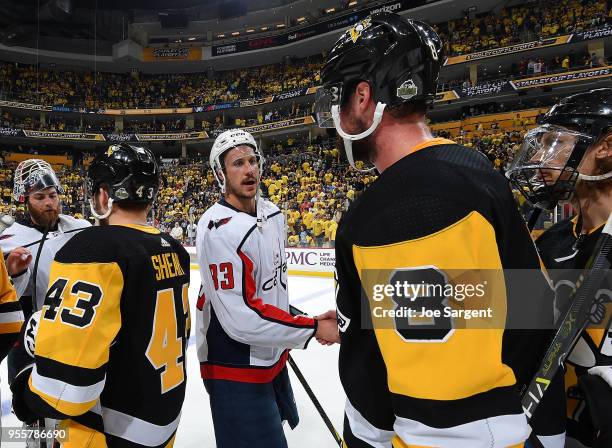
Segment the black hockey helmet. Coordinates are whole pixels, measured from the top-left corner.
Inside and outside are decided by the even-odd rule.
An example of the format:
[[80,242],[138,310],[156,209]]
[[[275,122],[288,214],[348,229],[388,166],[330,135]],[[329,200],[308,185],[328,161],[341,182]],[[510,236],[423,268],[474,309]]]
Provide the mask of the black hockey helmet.
[[436,32],[425,22],[404,18],[394,13],[382,12],[372,15],[359,22],[344,32],[331,50],[327,61],[321,73],[322,85],[317,92],[316,109],[319,127],[333,127],[331,116],[331,106],[336,105],[341,106],[351,93],[347,90],[359,81],[367,81],[373,90],[374,100],[391,108],[407,102],[424,101],[431,105],[435,97],[440,68],[443,62],[442,43]]
[[563,99],[552,107],[540,120],[540,124],[551,124],[558,125],[575,129],[584,134],[590,135],[597,140],[602,137],[604,132],[612,126],[612,88],[600,88],[572,95]]
[[599,140],[612,129],[612,88],[599,88],[568,96],[556,104],[540,119],[538,127],[525,134],[523,145],[515,157],[506,175],[517,189],[536,207],[551,210],[559,201],[568,200],[574,191],[576,183],[579,179],[586,181],[600,181],[612,177],[612,172],[599,175],[586,175],[577,170],[588,148]]
[[88,193],[91,198],[103,184],[108,187],[109,197],[116,203],[124,202],[149,204],[154,202],[159,188],[160,180],[160,171],[155,157],[150,150],[143,147],[124,143],[109,146],[106,151],[98,155],[93,161],[89,167],[87,175],[87,183]]

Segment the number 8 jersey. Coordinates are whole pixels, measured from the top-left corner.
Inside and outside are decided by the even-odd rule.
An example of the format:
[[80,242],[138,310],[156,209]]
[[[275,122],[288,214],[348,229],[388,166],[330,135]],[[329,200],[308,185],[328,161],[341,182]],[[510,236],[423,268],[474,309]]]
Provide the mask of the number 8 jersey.
[[259,200],[258,205],[262,221],[258,226],[256,216],[237,210],[225,201],[216,204],[207,210],[199,221],[197,233],[197,251],[204,292],[198,301],[197,331],[198,358],[201,364],[201,374],[204,379],[222,379],[242,382],[263,383],[272,381],[285,365],[288,348],[304,348],[316,332],[316,322],[312,318],[290,315],[287,288],[287,268],[285,254],[285,225],[283,216],[279,209],[269,201]]
[[28,407],[40,416],[66,420],[68,435],[63,447],[163,447],[172,446],[185,394],[185,353],[190,324],[188,298],[190,256],[177,241],[151,227],[114,225],[89,228],[74,236],[57,254],[50,271],[50,281],[36,339],[35,356],[36,360],[25,396]]
[[[435,139],[415,148],[414,152],[393,164],[353,203],[339,224],[336,243],[336,266],[338,278],[337,309],[341,340],[339,359],[340,378],[347,396],[344,432],[345,443],[350,448],[382,447],[501,448],[522,446],[530,431],[520,404],[517,384],[531,379],[532,372],[522,373],[518,361],[533,369],[540,359],[547,336],[532,330],[504,330],[506,317],[519,313],[521,317],[552,314],[552,296],[539,265],[539,259],[526,227],[517,210],[507,182],[479,152],[442,139]],[[474,287],[478,283],[487,285],[485,297],[469,299],[452,309],[481,310],[486,302],[493,312],[493,324],[472,328],[442,313],[445,304],[459,301],[457,287],[451,299],[437,291],[462,284]],[[514,284],[504,280],[505,270],[533,269],[533,296],[526,298],[533,308],[516,308]],[[426,309],[430,316],[377,316],[377,308],[381,306],[385,310],[394,310],[404,306],[412,311]],[[415,287],[410,294],[393,288],[398,284]],[[383,298],[375,295],[387,289]],[[542,301],[537,286],[544,292]]]

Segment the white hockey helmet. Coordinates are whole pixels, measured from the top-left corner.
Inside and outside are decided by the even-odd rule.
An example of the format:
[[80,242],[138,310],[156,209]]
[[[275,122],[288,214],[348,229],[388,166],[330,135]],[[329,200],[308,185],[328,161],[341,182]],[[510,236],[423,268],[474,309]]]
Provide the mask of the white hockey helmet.
[[28,159],[20,163],[17,167],[14,174],[14,183],[13,196],[16,201],[23,203],[26,197],[35,192],[51,187],[55,187],[59,193],[63,193],[63,189],[53,169],[49,163],[40,159]]
[[259,161],[259,170],[261,175],[263,167],[264,159],[263,155],[260,151],[254,138],[250,133],[240,129],[230,129],[222,133],[216,138],[210,153],[209,162],[215,178],[218,184],[221,189],[222,193],[226,193],[226,181],[221,160],[223,154],[233,148],[244,145],[252,147]]

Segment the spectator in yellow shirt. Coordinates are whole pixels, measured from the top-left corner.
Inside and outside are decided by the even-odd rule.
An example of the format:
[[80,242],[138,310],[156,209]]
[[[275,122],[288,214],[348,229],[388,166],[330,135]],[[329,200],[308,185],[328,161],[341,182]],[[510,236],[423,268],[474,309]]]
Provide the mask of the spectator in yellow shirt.
[[[330,241],[330,246],[333,247],[333,242],[335,239],[335,233],[338,225],[334,220],[329,218],[329,214],[326,223],[325,234],[325,238],[329,243]],[[332,238],[332,233],[334,236],[334,238]]]
[[289,235],[288,240],[288,246],[291,247],[297,247],[299,243],[299,236],[298,236],[293,233]]
[[324,220],[316,218],[312,223],[312,229],[316,247],[322,247],[324,241],[325,235]]
[[305,225],[308,230],[311,230],[313,225],[314,218],[314,214],[309,210],[303,214],[302,219],[303,224]]

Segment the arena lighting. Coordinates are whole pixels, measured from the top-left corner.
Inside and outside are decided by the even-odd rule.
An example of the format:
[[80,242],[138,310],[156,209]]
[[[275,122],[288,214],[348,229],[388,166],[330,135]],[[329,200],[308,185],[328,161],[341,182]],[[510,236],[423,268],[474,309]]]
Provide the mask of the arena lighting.
[[299,17],[298,19],[297,17],[297,22],[301,22],[305,20],[305,17]]
[[238,36],[240,33],[237,31],[233,32],[230,34],[233,36]]
[[217,37],[220,38],[224,38],[225,36],[225,34],[218,34]]
[[190,37],[189,36],[188,41],[192,41],[196,40],[196,37]]
[[329,8],[324,11],[329,14],[330,13],[331,13],[335,12],[335,8],[331,7],[333,8]]
[[357,2],[356,0],[351,0],[353,1],[350,1],[348,5],[349,7],[354,6],[358,3]]
[[281,24],[283,23],[275,25],[278,27],[276,28],[281,28],[285,27],[285,24]]
[[255,31],[254,29],[247,29],[246,31],[247,33],[251,33]]
[[268,29],[268,27],[266,26],[262,27],[261,26],[261,31],[267,31]]

